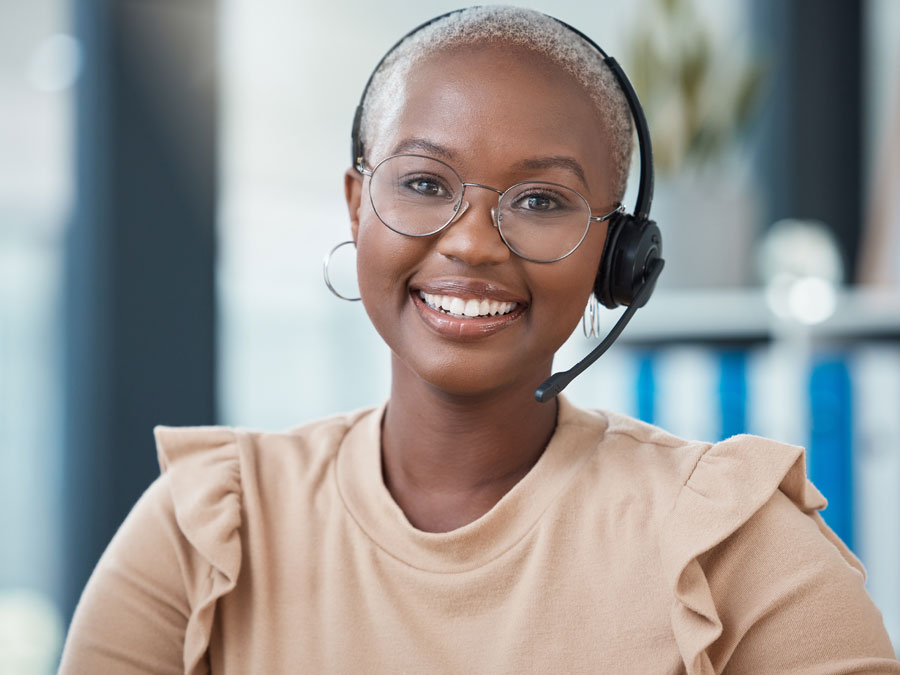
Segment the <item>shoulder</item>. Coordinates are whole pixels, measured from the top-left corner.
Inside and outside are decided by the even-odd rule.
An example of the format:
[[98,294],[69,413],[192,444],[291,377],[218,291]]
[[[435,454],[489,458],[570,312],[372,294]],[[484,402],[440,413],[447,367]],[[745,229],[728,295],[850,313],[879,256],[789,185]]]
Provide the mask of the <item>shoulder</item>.
[[829,528],[818,513],[828,502],[807,478],[804,448],[743,434],[707,447],[678,493],[659,534],[660,550],[666,581],[676,601],[671,620],[685,663],[703,673],[708,665],[718,672],[727,665],[739,672],[799,672],[813,664],[819,664],[809,672],[833,672],[835,665],[852,666],[852,672],[900,672],[900,666],[882,660],[893,655],[878,611],[866,592],[864,570],[858,559]]
[[[168,427],[158,426],[154,428],[159,463],[178,525],[189,542],[205,559],[232,579],[236,578],[240,567],[240,542],[238,534],[247,506],[246,502],[274,495],[280,487],[296,489],[303,480],[321,480],[347,431],[361,418],[372,410],[361,410],[314,421],[280,432],[272,432],[225,426]],[[289,472],[293,481],[284,480]]]
[[288,447],[313,455],[327,454],[335,448],[346,433],[359,419],[376,409],[369,408],[351,412],[339,414],[280,431],[273,432],[240,427],[212,426],[173,427],[160,425],[154,428],[159,463],[163,474],[177,466],[211,466],[236,462],[244,452],[275,454]]
[[154,428],[159,465],[168,486],[178,522],[192,543],[211,560],[217,558],[212,549],[222,549],[223,530],[240,527],[243,498],[248,491],[260,492],[270,479],[276,482],[290,469],[301,481],[304,476],[321,475],[333,459],[343,438],[359,419],[371,413],[375,409],[366,409],[332,416],[278,432],[223,426],[169,427],[159,426]]
[[713,599],[718,635],[705,652],[713,664],[741,672],[865,672],[900,673],[880,612],[865,589],[865,572],[859,560],[827,525],[818,512],[826,502],[808,481],[803,489],[790,485],[788,478],[726,538],[695,559],[695,569],[702,572],[704,591]]
[[360,419],[377,409],[364,409],[316,420],[282,431],[266,431],[239,427],[217,426],[176,427],[158,426],[154,428],[159,465],[163,474],[168,475],[176,505],[196,502],[201,492],[207,501],[223,503],[232,495],[239,497],[246,482],[262,480],[269,474],[277,475],[288,463],[304,474],[321,470],[331,461],[346,433]]
[[280,432],[270,432],[223,426],[169,427],[157,426],[154,430],[162,476],[154,483],[155,501],[165,504],[170,523],[187,549],[184,560],[190,560],[193,582],[188,582],[191,610],[185,633],[184,652],[185,663],[199,662],[209,640],[216,601],[234,589],[240,574],[243,556],[241,531],[245,518],[251,521],[265,512],[260,507],[261,502],[276,503],[284,493],[304,491],[298,487],[302,481],[321,484],[344,436],[361,419],[374,411],[369,409],[329,417]]
[[743,523],[778,491],[788,495],[795,508],[808,513],[825,508],[826,502],[817,489],[806,479],[804,448],[744,433],[716,443],[680,438],[658,427],[619,413],[576,409],[570,416],[582,425],[594,424],[594,460],[606,473],[621,474],[621,478],[643,489],[658,484],[669,499],[660,505],[669,524],[684,522],[702,524],[703,540],[695,544],[706,549],[721,541]]
[[608,420],[608,426],[605,432],[605,440],[608,447],[641,463],[644,469],[667,480],[680,478],[682,483],[687,480],[701,458],[712,446],[710,442],[680,438],[659,427],[619,413],[603,412]]
[[663,518],[670,510],[674,499],[695,470],[700,460],[712,447],[711,443],[679,438],[660,428],[625,415],[603,410],[583,410],[566,403],[561,410],[560,422],[576,426],[581,430],[581,440],[590,452],[584,478],[586,489],[599,491],[604,500],[616,495],[629,500],[640,497],[642,504],[641,511],[659,527]]
[[[834,663],[852,664],[852,672],[900,672],[900,666],[890,661],[891,649],[878,611],[865,591],[863,566],[818,515],[828,502],[807,478],[804,448],[744,434],[714,444],[682,439],[633,418],[604,411],[574,411],[580,425],[593,426],[592,485],[607,500],[617,494],[629,507],[616,513],[639,513],[645,518],[642,531],[657,542],[664,588],[672,597],[670,623],[688,673],[721,672],[726,664],[737,672],[833,672]],[[804,661],[820,669],[802,671]]]

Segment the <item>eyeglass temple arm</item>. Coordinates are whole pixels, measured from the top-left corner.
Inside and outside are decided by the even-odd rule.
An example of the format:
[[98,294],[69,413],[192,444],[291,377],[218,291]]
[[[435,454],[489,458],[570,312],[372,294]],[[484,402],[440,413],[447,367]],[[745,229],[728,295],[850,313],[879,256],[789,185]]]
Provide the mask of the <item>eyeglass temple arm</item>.
[[617,207],[611,211],[601,216],[591,216],[589,221],[596,222],[602,222],[608,219],[617,213],[624,212],[625,208],[623,204],[619,203]]

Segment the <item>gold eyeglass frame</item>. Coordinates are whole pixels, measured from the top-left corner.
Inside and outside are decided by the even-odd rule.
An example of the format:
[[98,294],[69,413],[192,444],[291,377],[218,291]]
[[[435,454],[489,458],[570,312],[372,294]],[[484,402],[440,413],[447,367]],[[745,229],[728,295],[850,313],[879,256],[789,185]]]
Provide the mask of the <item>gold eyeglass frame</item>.
[[[444,230],[465,211],[469,203],[460,213],[467,186],[490,190],[498,195],[497,207],[491,209],[492,222],[504,243],[516,256],[535,263],[552,263],[566,258],[577,250],[588,234],[592,222],[602,222],[608,220],[616,214],[624,212],[625,208],[621,202],[611,211],[600,216],[593,216],[591,207],[586,198],[576,190],[566,185],[547,181],[524,181],[517,183],[502,191],[484,184],[464,182],[456,170],[446,162],[430,156],[411,153],[401,153],[386,157],[380,161],[371,169],[365,168],[363,156],[357,157],[356,169],[363,175],[370,178],[368,191],[370,204],[380,221],[391,230],[404,236],[419,238],[431,236]],[[453,214],[446,222],[430,232],[418,234],[412,234],[400,231],[384,220],[374,203],[371,186],[374,174],[384,163],[398,157],[409,157],[425,159],[439,163],[447,167],[457,179],[462,189],[455,205]],[[588,217],[581,238],[568,252],[555,258],[547,260],[536,259],[522,254],[508,241],[502,229],[499,208],[503,198],[508,192],[521,186],[531,184],[548,185],[568,190],[579,197],[587,209]]]

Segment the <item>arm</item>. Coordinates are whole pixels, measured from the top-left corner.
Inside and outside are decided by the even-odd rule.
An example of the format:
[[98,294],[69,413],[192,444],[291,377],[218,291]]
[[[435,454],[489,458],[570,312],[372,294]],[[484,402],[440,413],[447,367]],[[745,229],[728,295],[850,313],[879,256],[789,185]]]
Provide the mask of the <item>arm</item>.
[[859,563],[817,514],[805,514],[783,493],[777,490],[767,504],[727,540],[707,553],[701,563],[704,568],[723,623],[723,634],[708,650],[716,671],[734,675],[749,673],[832,675],[851,673],[900,673],[900,668],[883,625],[881,615],[864,588],[864,573]]
[[190,609],[186,580],[194,577],[196,563],[176,522],[167,476],[163,475],[146,490],[111,541],[87,583],[73,617],[62,656],[60,673],[115,673],[125,675],[139,673],[184,673],[183,642]]

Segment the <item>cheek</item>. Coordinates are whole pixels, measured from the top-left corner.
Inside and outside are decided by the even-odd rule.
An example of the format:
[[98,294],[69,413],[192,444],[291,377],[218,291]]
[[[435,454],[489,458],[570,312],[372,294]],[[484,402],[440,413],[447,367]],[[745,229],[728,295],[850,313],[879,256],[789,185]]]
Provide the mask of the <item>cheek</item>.
[[569,337],[581,319],[593,284],[593,277],[590,282],[584,283],[589,276],[588,270],[582,268],[570,275],[552,274],[546,273],[534,276],[536,286],[539,290],[534,293],[534,308],[542,311],[535,311],[532,319],[550,327],[548,337],[555,351]]
[[369,207],[361,209],[357,241],[357,273],[360,292],[364,306],[379,333],[385,336],[400,311],[405,311],[407,303],[407,283],[422,258],[423,242],[400,235],[390,230],[381,223]]
[[533,265],[532,275],[535,291],[535,300],[539,300],[544,313],[553,313],[554,337],[561,345],[568,337],[582,318],[587,301],[592,292],[601,256],[606,233],[605,226],[592,230],[579,248],[569,257],[555,263],[544,265]]
[[400,237],[383,225],[375,214],[368,200],[364,200],[359,209],[359,227],[357,233],[357,267],[361,294],[365,302],[366,295],[376,295],[394,280],[397,275],[397,265],[392,264],[392,260],[402,249],[401,242],[392,240]]

